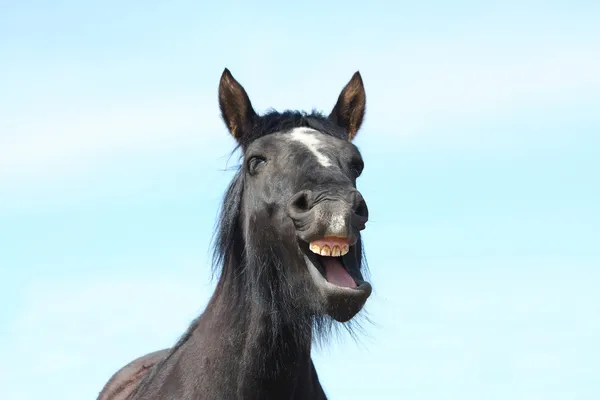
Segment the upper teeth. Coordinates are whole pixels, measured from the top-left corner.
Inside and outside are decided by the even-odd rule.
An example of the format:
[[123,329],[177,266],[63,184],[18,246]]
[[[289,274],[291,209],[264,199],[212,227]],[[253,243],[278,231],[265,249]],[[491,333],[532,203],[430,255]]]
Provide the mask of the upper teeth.
[[349,249],[349,245],[327,244],[320,245],[314,242],[309,245],[311,251],[322,256],[331,256],[335,257],[342,256],[348,253]]

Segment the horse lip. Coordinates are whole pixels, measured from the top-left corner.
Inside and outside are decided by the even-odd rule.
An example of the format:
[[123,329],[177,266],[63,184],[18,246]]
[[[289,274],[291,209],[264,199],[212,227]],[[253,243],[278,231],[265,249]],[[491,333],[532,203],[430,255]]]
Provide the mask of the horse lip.
[[347,245],[351,247],[357,243],[358,239],[357,235],[353,234],[348,234],[344,235],[340,234],[329,234],[327,233],[319,235],[317,234],[310,234],[306,235],[299,232],[298,237],[303,243],[309,244],[314,241],[325,240],[329,238],[340,239],[347,241]]
[[350,247],[355,245],[358,240],[359,232],[366,228],[365,224],[367,220],[356,215],[351,216],[349,219],[344,221],[344,229],[339,229],[332,227],[327,219],[321,220],[318,210],[313,208],[311,211],[299,217],[295,217],[288,212],[295,228],[297,237],[304,242],[309,243],[313,241],[328,238],[332,238],[345,239]]

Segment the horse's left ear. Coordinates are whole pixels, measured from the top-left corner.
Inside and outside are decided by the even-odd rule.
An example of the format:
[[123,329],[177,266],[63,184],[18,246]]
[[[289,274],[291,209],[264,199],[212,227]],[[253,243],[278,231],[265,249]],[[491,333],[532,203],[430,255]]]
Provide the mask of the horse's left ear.
[[366,95],[362,79],[360,73],[357,71],[343,89],[338,98],[337,102],[328,118],[346,130],[348,133],[348,140],[352,141],[356,135],[362,124],[364,117],[366,105]]
[[219,104],[222,117],[228,129],[234,138],[241,144],[244,142],[244,136],[250,135],[256,114],[245,90],[239,82],[238,83],[226,67],[222,74],[219,86]]

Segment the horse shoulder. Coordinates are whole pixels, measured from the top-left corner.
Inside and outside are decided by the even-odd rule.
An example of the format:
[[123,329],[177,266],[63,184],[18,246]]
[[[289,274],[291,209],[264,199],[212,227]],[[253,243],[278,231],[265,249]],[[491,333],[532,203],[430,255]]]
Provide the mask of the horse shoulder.
[[155,365],[164,359],[169,353],[170,349],[165,349],[149,353],[130,362],[115,373],[106,384],[98,396],[97,400],[125,400],[149,370]]

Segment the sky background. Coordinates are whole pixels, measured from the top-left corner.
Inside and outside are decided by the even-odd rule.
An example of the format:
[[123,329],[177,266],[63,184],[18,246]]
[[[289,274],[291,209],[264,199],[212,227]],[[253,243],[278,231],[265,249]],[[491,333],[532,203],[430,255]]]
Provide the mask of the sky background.
[[6,1],[0,1],[0,399],[94,399],[111,375],[137,356],[172,345],[204,307],[214,287],[209,268],[210,241],[221,198],[238,159],[229,155],[234,145],[218,115],[217,85],[224,66],[245,86],[257,111],[289,108],[331,110],[342,88],[356,70],[361,71],[367,91],[367,118],[356,140],[367,166],[358,184],[369,204],[371,218],[364,236],[374,292],[365,309],[372,321],[356,343],[347,334],[313,353],[321,381],[331,399],[583,400],[600,398],[600,157],[600,2],[586,1],[321,2],[227,1]]

